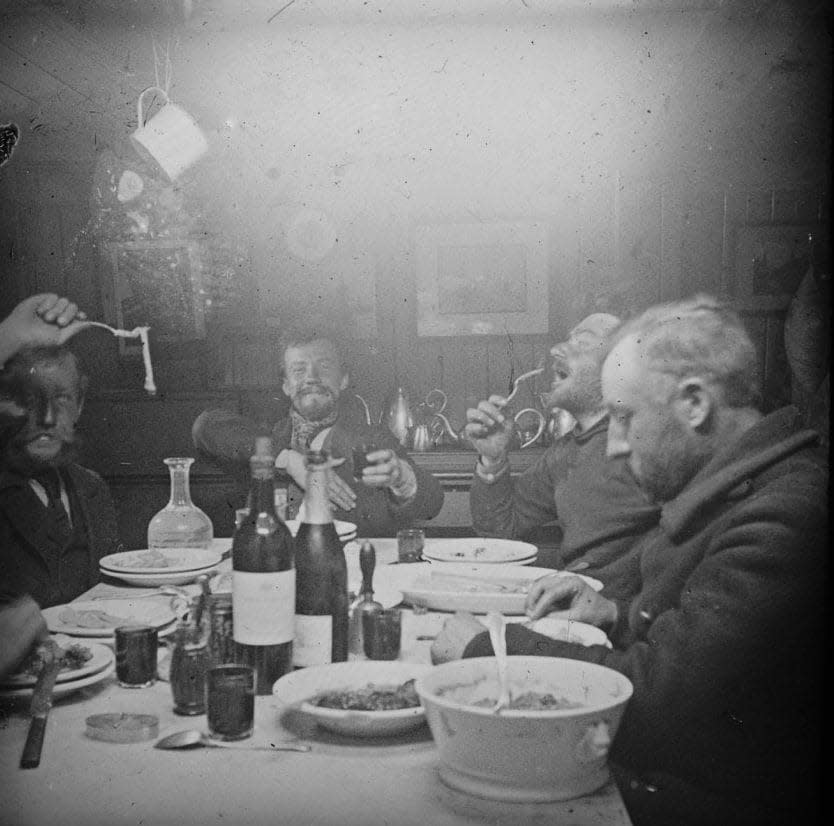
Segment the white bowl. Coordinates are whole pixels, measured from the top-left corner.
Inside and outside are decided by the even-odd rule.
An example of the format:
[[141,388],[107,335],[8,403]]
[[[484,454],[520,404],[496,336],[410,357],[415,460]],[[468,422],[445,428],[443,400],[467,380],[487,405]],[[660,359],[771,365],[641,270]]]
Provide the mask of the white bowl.
[[497,714],[489,707],[479,707],[441,692],[449,690],[498,698],[496,659],[489,657],[462,660],[439,665],[417,680],[416,689],[426,710],[427,721],[439,750],[441,780],[451,787],[484,798],[520,802],[539,802],[570,799],[593,792],[610,780],[606,757],[633,689],[631,682],[622,674],[603,666],[564,658],[510,656],[508,662],[511,696],[524,691],[540,691],[580,703],[582,707],[551,710],[505,710]]
[[431,669],[430,665],[397,661],[353,661],[304,668],[287,674],[273,685],[273,695],[282,703],[298,706],[302,712],[314,718],[320,727],[339,734],[356,737],[386,737],[404,733],[424,723],[425,715],[422,706],[386,711],[365,711],[322,708],[309,702],[315,695],[328,690],[354,690],[367,687],[371,683],[383,686],[393,686],[418,677]]

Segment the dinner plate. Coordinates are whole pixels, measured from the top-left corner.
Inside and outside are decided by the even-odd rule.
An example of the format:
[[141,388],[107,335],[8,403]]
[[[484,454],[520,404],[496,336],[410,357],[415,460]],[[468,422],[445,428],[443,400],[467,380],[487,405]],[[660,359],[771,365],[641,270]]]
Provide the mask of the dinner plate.
[[193,581],[202,574],[213,574],[221,563],[217,563],[206,567],[193,570],[173,573],[146,573],[138,569],[134,572],[122,571],[116,571],[99,567],[100,571],[107,576],[124,582],[131,585],[153,587],[164,585],[183,585]]
[[[62,648],[67,648],[72,645],[82,645],[89,649],[92,656],[82,667],[74,669],[66,669],[59,672],[57,678],[57,684],[78,679],[97,672],[105,668],[114,661],[114,652],[108,647],[99,643],[85,641],[81,642],[65,635],[53,635],[54,641]],[[37,680],[37,674],[17,673],[0,678],[0,689],[34,686]]]
[[[343,541],[348,541],[355,538],[357,533],[357,526],[355,523],[338,520],[334,520],[334,524],[339,538]],[[297,534],[301,522],[297,519],[285,520],[293,536]]]
[[525,542],[495,538],[471,537],[473,538],[431,538],[426,540],[423,552],[423,558],[433,561],[475,564],[527,564],[536,558],[538,551],[536,546]]
[[388,687],[398,685],[423,674],[432,668],[427,664],[395,661],[373,661],[367,660],[308,667],[290,673],[279,679],[273,686],[273,694],[279,702],[297,707],[304,713],[314,718],[319,726],[342,735],[358,737],[386,737],[406,732],[422,724],[425,718],[423,706],[386,711],[372,711],[329,709],[313,705],[309,700],[324,691],[353,690],[366,688],[371,684]]
[[[75,602],[68,605],[53,606],[42,611],[49,631],[80,637],[113,637],[116,625],[139,624],[149,625],[158,629],[173,623],[176,617],[166,599],[158,600],[153,598],[121,599],[101,599]],[[62,619],[61,616],[68,608],[76,612],[87,611],[100,611],[120,620],[118,623],[101,627],[87,627],[83,624],[75,624],[72,619]]]
[[603,587],[601,582],[590,577],[546,568],[504,565],[459,565],[448,563],[441,566],[434,564],[427,565],[428,570],[402,588],[404,599],[413,606],[442,611],[466,611],[481,613],[496,610],[509,615],[525,614],[525,604],[527,592],[534,581],[545,576],[577,576],[597,591]]
[[[97,684],[106,680],[115,673],[115,661],[113,660],[109,665],[98,671],[78,679],[61,682],[56,682],[52,693],[53,699],[59,699],[83,688]],[[25,697],[31,697],[33,690],[33,686],[8,689],[0,687],[0,699],[7,699]]]
[[99,562],[101,568],[116,574],[166,574],[188,572],[213,566],[221,561],[221,553],[210,549],[190,548],[171,548],[169,549],[144,549],[120,552],[103,557]]

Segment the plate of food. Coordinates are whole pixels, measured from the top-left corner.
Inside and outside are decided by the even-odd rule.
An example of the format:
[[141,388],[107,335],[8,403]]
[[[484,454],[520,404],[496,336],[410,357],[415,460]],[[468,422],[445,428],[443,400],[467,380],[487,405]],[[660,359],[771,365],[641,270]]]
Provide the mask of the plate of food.
[[495,538],[471,537],[473,538],[430,538],[425,541],[423,557],[429,561],[471,564],[528,564],[535,560],[538,550],[536,546],[525,542]]
[[[62,683],[79,679],[104,669],[114,661],[114,653],[108,646],[93,642],[80,642],[62,634],[51,637],[60,649],[61,666],[56,682]],[[34,687],[43,662],[41,651],[37,648],[28,655],[15,672],[0,678],[0,689],[24,687]]]
[[100,567],[100,571],[104,575],[124,582],[130,585],[148,587],[155,587],[165,585],[181,585],[193,582],[202,574],[212,574],[218,570],[219,562],[210,566],[189,571],[162,573],[147,573],[139,569],[132,572],[126,570],[118,571]]
[[191,572],[211,567],[221,562],[221,552],[209,549],[184,548],[150,549],[132,550],[109,555],[102,558],[99,563],[101,569],[116,575],[124,573],[133,574],[164,574]]
[[[52,696],[56,700],[84,688],[103,682],[111,677],[115,672],[115,658],[109,664],[100,670],[76,679],[71,679],[56,683],[53,689]],[[0,698],[4,699],[21,698],[31,698],[34,686],[21,686],[13,688],[0,687]]]
[[435,565],[428,566],[429,570],[402,587],[404,599],[413,606],[442,611],[469,611],[475,613],[484,613],[493,610],[510,615],[525,614],[526,597],[532,583],[545,576],[574,576],[583,580],[595,590],[601,590],[603,582],[583,575],[530,566],[490,565],[458,565],[450,563],[441,566]]
[[142,598],[102,599],[75,602],[70,604],[54,606],[44,609],[42,613],[51,632],[83,637],[113,637],[115,628],[122,625],[148,625],[160,629],[173,623],[177,618],[167,598]]
[[303,713],[312,717],[320,727],[339,734],[355,737],[387,737],[403,733],[422,725],[425,719],[424,711],[414,689],[414,680],[432,668],[427,664],[392,661],[375,661],[367,660],[308,667],[287,674],[273,685],[273,695],[281,703],[296,707]]

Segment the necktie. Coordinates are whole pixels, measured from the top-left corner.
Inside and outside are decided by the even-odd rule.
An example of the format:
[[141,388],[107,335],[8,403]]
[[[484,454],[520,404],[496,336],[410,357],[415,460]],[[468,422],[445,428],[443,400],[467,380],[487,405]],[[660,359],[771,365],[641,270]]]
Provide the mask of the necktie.
[[57,538],[62,541],[69,537],[71,531],[71,527],[68,515],[61,498],[60,477],[57,470],[49,470],[35,477],[44,488],[48,496],[47,512],[49,523],[54,526]]

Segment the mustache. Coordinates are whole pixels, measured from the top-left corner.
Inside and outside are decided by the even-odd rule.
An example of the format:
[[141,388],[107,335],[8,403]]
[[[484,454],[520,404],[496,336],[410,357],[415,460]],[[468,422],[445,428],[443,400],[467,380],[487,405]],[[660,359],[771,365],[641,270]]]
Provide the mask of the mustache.
[[334,395],[332,389],[322,384],[316,383],[312,383],[303,386],[299,389],[298,394],[301,395],[312,393],[314,392],[320,394],[332,396]]

